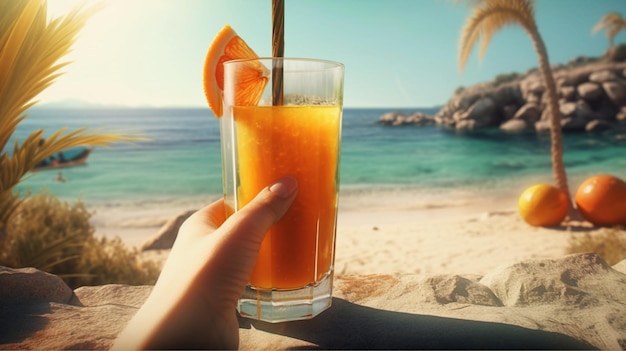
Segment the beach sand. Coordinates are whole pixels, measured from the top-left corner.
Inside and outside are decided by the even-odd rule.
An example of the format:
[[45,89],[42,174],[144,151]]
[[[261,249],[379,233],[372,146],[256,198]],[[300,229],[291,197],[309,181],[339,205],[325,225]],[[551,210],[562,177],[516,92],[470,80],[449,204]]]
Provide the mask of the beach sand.
[[[426,194],[396,189],[381,196],[377,193],[345,196],[340,202],[338,218],[335,267],[337,274],[372,274],[415,273],[427,275],[442,274],[485,274],[502,265],[509,265],[526,259],[553,258],[565,255],[569,239],[577,231],[561,228],[537,228],[524,223],[517,211],[517,198],[513,193],[479,197],[476,192],[465,192],[457,191],[445,194]],[[119,235],[129,247],[139,247],[159,230],[160,226],[172,216],[191,208],[159,208],[136,215],[123,211],[96,214],[93,221],[96,227],[96,233],[107,236]],[[167,256],[168,250],[160,251],[147,251],[141,254],[143,258],[163,261]]]
[[547,258],[563,256],[570,235],[567,231],[542,228],[534,228],[524,223],[514,209],[482,211],[468,208],[423,209],[418,213],[411,211],[390,211],[346,212],[340,217],[337,240],[336,270],[337,274],[354,274],[417,273],[426,275],[443,274],[486,274],[501,265],[507,265],[531,258]]
[[436,274],[486,274],[501,265],[507,265],[531,258],[548,258],[559,257],[565,254],[571,232],[561,229],[532,227],[523,221],[517,211],[517,196],[510,194],[493,194],[482,198],[473,192],[442,195],[423,195],[417,198],[409,193],[405,197],[395,194],[403,201],[361,208],[350,206],[339,213],[335,269],[338,274],[418,273],[430,276]]

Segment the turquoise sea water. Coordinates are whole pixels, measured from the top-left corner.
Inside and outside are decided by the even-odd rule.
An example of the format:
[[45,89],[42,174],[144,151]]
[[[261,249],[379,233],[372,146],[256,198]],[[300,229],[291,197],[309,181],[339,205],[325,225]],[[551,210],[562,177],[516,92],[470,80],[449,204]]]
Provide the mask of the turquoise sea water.
[[[119,143],[107,148],[97,148],[91,154],[86,165],[62,170],[63,176],[69,180],[64,183],[55,182],[56,170],[31,173],[16,189],[21,192],[46,190],[71,202],[80,196],[88,205],[99,207],[140,208],[149,204],[167,204],[188,201],[208,201],[220,196],[222,187],[219,130],[217,121],[208,109],[55,109],[33,108],[28,118],[20,124],[16,134],[21,139],[36,128],[43,128],[47,136],[63,126],[71,130],[84,126],[131,133],[138,133],[153,140],[147,142]],[[345,109],[343,117],[343,134],[341,158],[341,194],[347,196],[401,189],[425,191],[435,194],[453,189],[469,189],[486,193],[502,191],[518,192],[537,181],[552,182],[549,136],[532,133],[513,135],[497,130],[486,130],[461,134],[439,126],[416,127],[388,127],[379,125],[377,121],[381,114],[398,109]],[[587,176],[599,173],[610,173],[626,179],[626,141],[614,135],[594,135],[581,133],[565,135],[565,160],[570,179],[570,186],[573,190]],[[404,112],[422,111],[433,115],[438,109],[408,109]]]

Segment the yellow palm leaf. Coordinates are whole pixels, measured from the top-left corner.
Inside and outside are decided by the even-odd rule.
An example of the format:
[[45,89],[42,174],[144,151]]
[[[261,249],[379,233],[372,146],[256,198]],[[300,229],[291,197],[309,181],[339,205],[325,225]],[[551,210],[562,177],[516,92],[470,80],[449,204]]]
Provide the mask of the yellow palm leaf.
[[612,27],[618,25],[623,22],[625,21],[620,14],[619,14],[615,12],[610,12],[601,18],[601,19],[593,28],[591,33],[595,33],[608,27]]
[[60,74],[60,70],[69,63],[58,61],[70,51],[78,34],[88,19],[100,5],[85,9],[81,6],[74,8],[67,16],[48,21],[46,0],[12,0],[0,2],[0,240],[3,228],[19,200],[13,193],[13,189],[29,171],[33,169],[38,163],[52,155],[68,148],[82,145],[105,146],[117,141],[146,140],[138,136],[83,129],[68,132],[62,129],[52,134],[44,143],[40,144],[43,134],[41,130],[33,132],[20,143],[16,138],[10,156],[7,152],[6,147],[19,123],[27,117],[26,111],[36,103],[35,97],[53,83]]
[[518,24],[526,29],[535,26],[533,4],[532,0],[485,0],[473,2],[474,10],[473,15],[468,19],[466,24],[463,28],[459,48],[459,68],[462,72],[472,49],[479,40],[481,41],[479,56],[481,60],[486,52],[487,47],[493,36],[497,32],[506,25]]
[[626,29],[626,20],[619,13],[611,12],[607,14],[593,27],[592,32],[594,34],[601,30],[605,29],[605,33],[609,42],[609,46],[612,47],[613,45],[614,38],[621,30]]

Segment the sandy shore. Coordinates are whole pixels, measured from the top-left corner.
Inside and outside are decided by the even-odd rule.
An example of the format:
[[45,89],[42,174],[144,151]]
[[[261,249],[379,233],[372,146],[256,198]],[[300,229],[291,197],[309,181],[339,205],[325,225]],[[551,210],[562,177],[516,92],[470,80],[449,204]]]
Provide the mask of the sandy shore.
[[[427,275],[438,274],[485,274],[501,265],[506,265],[530,258],[552,258],[564,255],[572,232],[564,229],[540,228],[531,227],[518,216],[516,205],[517,199],[514,194],[492,194],[479,200],[474,193],[436,194],[417,194],[399,189],[382,197],[377,194],[362,194],[342,199],[339,212],[336,251],[336,273],[341,274],[418,273]],[[107,236],[119,235],[129,247],[138,247],[158,231],[160,226],[170,217],[185,210],[184,208],[172,208],[168,210],[154,210],[137,218],[121,211],[115,219],[110,218],[111,212],[95,216],[96,232]],[[162,260],[167,257],[167,251],[149,251],[143,254],[144,258]],[[111,223],[123,224],[115,228]]]
[[406,273],[421,273],[426,275],[441,274],[486,274],[497,266],[510,264],[529,258],[549,258],[564,255],[570,233],[566,231],[531,227],[522,221],[514,209],[483,211],[466,208],[421,210],[419,214],[411,211],[394,211],[348,212],[341,215],[338,229],[336,266],[337,272],[341,274]]

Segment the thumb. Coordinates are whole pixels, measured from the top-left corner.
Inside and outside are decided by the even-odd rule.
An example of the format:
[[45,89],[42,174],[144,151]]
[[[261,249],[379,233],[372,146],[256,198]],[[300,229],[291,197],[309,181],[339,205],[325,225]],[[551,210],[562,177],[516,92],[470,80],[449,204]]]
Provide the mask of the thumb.
[[273,184],[264,189],[249,203],[240,210],[232,215],[224,224],[229,227],[233,226],[235,230],[231,232],[234,235],[245,235],[247,240],[260,243],[263,239],[268,229],[281,218],[287,211],[297,195],[298,187],[297,180],[293,177],[284,177],[279,179]]
[[212,258],[212,268],[219,267],[218,271],[213,276],[215,280],[213,286],[220,288],[213,292],[216,298],[223,295],[224,299],[219,300],[229,302],[225,306],[235,305],[237,298],[246,284],[253,269],[266,233],[270,228],[276,222],[285,214],[297,195],[298,186],[296,178],[290,177],[284,177],[264,189],[249,203],[240,210],[229,217],[219,229],[220,234],[215,237],[219,242]]

